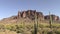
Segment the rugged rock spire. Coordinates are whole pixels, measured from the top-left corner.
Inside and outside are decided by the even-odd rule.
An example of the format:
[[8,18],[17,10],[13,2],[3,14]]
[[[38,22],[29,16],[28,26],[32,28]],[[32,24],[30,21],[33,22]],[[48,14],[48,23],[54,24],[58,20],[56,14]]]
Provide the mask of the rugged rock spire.
[[21,13],[22,12],[18,11],[18,15],[17,18],[21,18]]
[[22,17],[25,18],[27,17],[26,12],[27,11],[23,11],[22,13]]

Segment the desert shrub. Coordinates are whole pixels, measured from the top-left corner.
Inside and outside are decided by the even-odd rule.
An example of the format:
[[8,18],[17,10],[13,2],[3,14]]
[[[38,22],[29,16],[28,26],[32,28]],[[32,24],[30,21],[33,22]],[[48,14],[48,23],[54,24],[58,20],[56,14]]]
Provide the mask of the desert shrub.
[[49,28],[49,25],[46,25],[48,26],[44,26],[47,28]]
[[25,31],[22,29],[18,30],[20,29],[16,29],[16,32],[19,33],[23,33]]
[[60,34],[60,31],[55,31],[56,34]]
[[42,33],[43,34],[47,34],[47,30],[43,30]]
[[31,25],[27,25],[26,28],[30,30],[31,29]]
[[60,34],[60,32],[56,31],[58,32],[54,32],[57,34]]
[[32,30],[31,33],[34,34],[34,30]]
[[0,25],[0,29],[4,29],[5,28],[4,25]]
[[52,31],[48,31],[47,34],[54,34],[54,32]]
[[11,26],[9,25],[8,24],[5,28],[9,30],[11,29]]
[[14,25],[18,28],[23,28],[24,26],[20,24],[21,25]]
[[56,28],[56,26],[52,26],[52,28]]
[[45,27],[41,24],[39,24],[39,27],[41,28]]
[[10,28],[11,31],[16,31],[16,27],[15,26],[11,26],[11,30]]
[[53,23],[52,26],[54,28],[60,28],[60,24],[58,23]]
[[0,25],[0,31],[5,31],[5,26],[4,25]]
[[16,29],[14,30],[18,33],[20,33],[24,32],[23,26],[21,25],[15,25]]

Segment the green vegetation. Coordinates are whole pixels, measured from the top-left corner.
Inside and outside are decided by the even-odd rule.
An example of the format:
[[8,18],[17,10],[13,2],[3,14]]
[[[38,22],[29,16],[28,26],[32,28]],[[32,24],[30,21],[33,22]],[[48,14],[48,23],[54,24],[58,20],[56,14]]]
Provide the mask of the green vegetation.
[[[33,23],[29,23],[24,26],[22,25],[24,24],[19,24],[21,23],[17,24],[8,24],[6,25],[0,24],[0,33],[2,31],[3,33],[6,29],[12,31],[13,31],[17,33],[26,34],[34,34],[34,29],[36,33],[36,30],[33,28],[36,27],[36,24],[34,27],[34,24]],[[49,23],[38,23],[38,25],[37,34],[60,34],[60,24],[58,23],[52,23],[52,29],[50,29],[50,27]]]

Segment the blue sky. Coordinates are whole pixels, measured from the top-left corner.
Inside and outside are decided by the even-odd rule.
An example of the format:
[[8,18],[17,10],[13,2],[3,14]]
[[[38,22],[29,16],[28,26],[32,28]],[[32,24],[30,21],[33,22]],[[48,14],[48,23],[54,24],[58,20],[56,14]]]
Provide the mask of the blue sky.
[[43,12],[44,15],[47,15],[49,12],[50,10],[51,14],[56,14],[54,15],[60,16],[60,0],[0,0],[0,19],[8,17],[15,15],[17,15],[19,9],[21,11],[25,10],[29,10],[30,9],[39,11]]

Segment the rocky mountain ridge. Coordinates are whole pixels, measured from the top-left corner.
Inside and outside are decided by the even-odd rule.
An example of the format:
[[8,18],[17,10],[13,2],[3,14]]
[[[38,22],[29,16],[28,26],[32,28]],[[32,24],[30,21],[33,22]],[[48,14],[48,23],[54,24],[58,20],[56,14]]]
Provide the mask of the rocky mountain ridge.
[[[40,20],[39,21],[45,20],[49,20],[50,18],[50,16],[48,15],[44,16],[42,12],[39,12],[35,10],[29,10],[25,11],[18,11],[18,14],[15,16],[11,16],[13,17],[6,18],[0,21],[5,22],[17,22],[18,20],[22,21],[20,20],[24,20],[28,21],[29,19],[29,21],[34,20],[36,16],[38,16],[36,17]],[[51,15],[52,19],[52,20],[57,21],[59,20],[59,16],[53,15]]]

